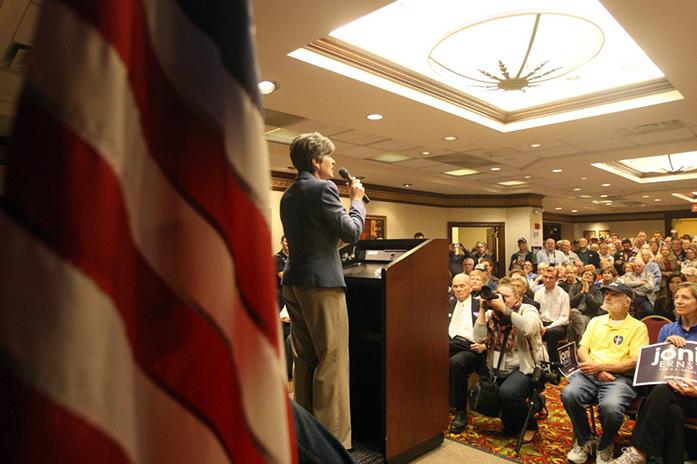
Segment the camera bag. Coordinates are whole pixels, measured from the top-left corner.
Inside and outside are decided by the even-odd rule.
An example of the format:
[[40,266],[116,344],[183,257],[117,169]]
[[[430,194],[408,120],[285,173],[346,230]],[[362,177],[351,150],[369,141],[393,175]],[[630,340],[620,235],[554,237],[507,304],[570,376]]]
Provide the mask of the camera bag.
[[[481,377],[479,381],[474,385],[470,391],[468,399],[471,410],[486,416],[493,417],[499,417],[501,408],[501,403],[497,381],[497,376],[489,374]],[[496,369],[497,374],[500,370],[505,356],[505,349],[510,331],[510,329],[505,332],[502,344],[502,349]]]

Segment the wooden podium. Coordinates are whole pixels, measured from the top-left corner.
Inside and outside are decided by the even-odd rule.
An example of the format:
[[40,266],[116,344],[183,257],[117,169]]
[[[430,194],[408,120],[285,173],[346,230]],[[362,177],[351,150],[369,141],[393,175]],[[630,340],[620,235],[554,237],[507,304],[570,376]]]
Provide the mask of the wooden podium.
[[423,240],[379,240],[361,241],[356,246],[356,262],[345,267],[350,334],[350,357],[351,405],[353,440],[382,454],[388,463],[406,462],[440,445],[448,422],[448,298],[447,240],[443,239]]

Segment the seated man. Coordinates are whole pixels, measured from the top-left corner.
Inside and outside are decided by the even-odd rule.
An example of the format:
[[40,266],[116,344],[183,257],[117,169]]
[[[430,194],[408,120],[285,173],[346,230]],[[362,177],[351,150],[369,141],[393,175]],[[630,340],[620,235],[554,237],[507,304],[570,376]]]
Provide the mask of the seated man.
[[[632,387],[632,376],[640,348],[649,344],[648,332],[645,325],[628,314],[632,303],[633,293],[631,288],[621,283],[613,283],[601,289],[604,296],[603,307],[609,314],[591,319],[581,340],[577,355],[581,372],[572,375],[561,396],[565,409],[571,420],[576,439],[574,446],[567,456],[568,460],[574,463],[581,464],[597,449],[596,463],[603,464],[610,463],[613,459],[613,439],[622,425],[626,408],[630,405],[636,394]],[[586,414],[586,405],[597,401],[602,425],[602,434],[598,440],[592,434]]]
[[450,427],[450,433],[459,434],[463,432],[467,424],[467,391],[469,375],[480,370],[485,365],[485,354],[486,348],[484,344],[473,342],[473,326],[480,309],[480,300],[471,297],[471,286],[470,277],[465,274],[458,274],[453,278],[452,289],[455,298],[450,307],[449,344],[449,406],[455,410],[455,418]]
[[559,356],[557,350],[560,339],[565,339],[568,333],[568,328],[570,309],[570,302],[568,294],[560,287],[557,285],[558,269],[554,267],[548,267],[543,272],[543,288],[536,291],[534,299],[540,304],[540,316],[544,327],[542,329],[542,338],[547,344],[547,351],[552,362],[559,362]]

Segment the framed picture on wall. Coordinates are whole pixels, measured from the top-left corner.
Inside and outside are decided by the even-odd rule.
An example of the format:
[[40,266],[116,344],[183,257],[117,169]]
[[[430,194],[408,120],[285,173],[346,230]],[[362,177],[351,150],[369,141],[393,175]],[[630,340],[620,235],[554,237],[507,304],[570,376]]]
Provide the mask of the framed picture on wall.
[[386,216],[367,215],[365,221],[363,231],[360,237],[361,240],[370,239],[386,239]]
[[610,230],[599,230],[598,233],[598,238],[608,238],[610,235]]
[[596,231],[594,230],[585,230],[583,233],[583,237],[589,240],[592,238],[597,238]]

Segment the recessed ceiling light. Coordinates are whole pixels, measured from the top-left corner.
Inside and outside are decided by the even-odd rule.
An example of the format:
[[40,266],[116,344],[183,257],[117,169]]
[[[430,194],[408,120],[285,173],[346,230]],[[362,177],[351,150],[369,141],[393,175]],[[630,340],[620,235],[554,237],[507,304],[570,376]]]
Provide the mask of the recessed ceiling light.
[[580,180],[584,181],[588,179],[587,177],[581,177]]
[[527,182],[516,180],[512,180],[510,181],[496,182],[500,185],[507,186],[514,186],[527,185]]
[[604,194],[599,196],[602,198],[606,198],[609,196],[606,194]]
[[445,174],[453,176],[465,176],[479,173],[480,172],[475,170],[469,169],[461,169],[457,170],[449,171],[443,173]]
[[663,201],[659,198],[654,199],[655,202],[658,202]]
[[576,209],[572,209],[571,211],[572,213],[576,213],[579,211]]
[[422,151],[420,154],[424,156],[428,156],[432,154],[431,153],[430,151]]
[[407,188],[413,187],[411,186],[414,184],[409,183],[404,183],[403,186]]
[[529,175],[524,176],[525,179],[529,179],[532,177]]
[[556,207],[555,210],[562,210],[562,208],[560,207]]
[[561,169],[553,169],[552,172],[555,173],[559,173],[564,171]]
[[642,195],[642,198],[650,198],[650,195]]
[[612,185],[609,183],[605,183],[601,185],[603,186],[601,187],[608,187]]
[[575,187],[577,188],[573,188],[573,191],[580,191],[583,189],[579,187]]
[[258,84],[258,88],[259,92],[263,95],[268,95],[276,91],[280,87],[276,83],[272,81],[264,80],[265,81],[260,81]]
[[365,117],[369,120],[375,121],[383,119],[383,115],[382,114],[374,113],[372,114],[365,115],[367,116]]
[[589,195],[579,195],[579,198],[588,199],[592,197]]
[[544,145],[540,143],[533,143],[529,145],[529,147],[534,149],[536,148],[540,148]]
[[499,171],[502,169],[499,167],[493,167],[489,169],[492,171]]
[[452,141],[457,140],[457,137],[453,136],[447,136],[443,137],[443,140],[448,141]]

